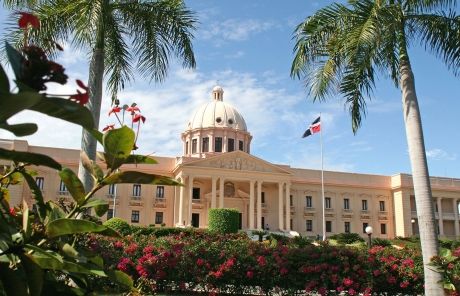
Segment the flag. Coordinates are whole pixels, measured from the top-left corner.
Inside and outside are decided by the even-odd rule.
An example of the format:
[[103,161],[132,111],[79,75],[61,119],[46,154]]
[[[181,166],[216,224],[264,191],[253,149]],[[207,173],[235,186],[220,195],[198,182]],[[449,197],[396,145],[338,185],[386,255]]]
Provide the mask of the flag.
[[304,138],[313,134],[316,133],[320,132],[321,128],[320,116],[316,120],[314,120],[307,130],[304,133],[302,137],[303,138]]

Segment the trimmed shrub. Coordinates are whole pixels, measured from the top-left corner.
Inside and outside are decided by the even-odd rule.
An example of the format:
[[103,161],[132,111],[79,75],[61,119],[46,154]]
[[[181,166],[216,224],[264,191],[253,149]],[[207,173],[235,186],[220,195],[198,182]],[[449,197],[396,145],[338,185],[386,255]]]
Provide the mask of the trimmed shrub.
[[115,230],[121,234],[122,235],[127,235],[131,234],[131,226],[124,220],[120,218],[114,217],[108,220],[103,223],[104,226],[107,226]]
[[356,242],[363,242],[365,241],[359,234],[355,233],[339,233],[341,234],[336,234],[330,237],[330,239],[333,239],[337,241],[337,243],[342,244],[352,244]]
[[237,233],[239,226],[239,211],[236,209],[214,209],[209,209],[209,225],[208,230],[212,232],[225,233]]

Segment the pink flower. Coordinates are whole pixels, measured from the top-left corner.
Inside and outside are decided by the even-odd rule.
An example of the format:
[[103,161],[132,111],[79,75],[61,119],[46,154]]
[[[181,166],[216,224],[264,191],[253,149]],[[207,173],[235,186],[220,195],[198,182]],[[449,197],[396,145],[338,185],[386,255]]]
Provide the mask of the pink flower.
[[119,113],[121,110],[122,109],[118,106],[113,107],[111,110],[110,110],[108,114],[109,116],[113,113]]
[[125,250],[125,253],[132,255],[137,251],[138,245],[134,243],[130,244]]
[[397,270],[398,269],[398,265],[397,264],[393,264],[391,267],[392,270]]
[[125,110],[132,113],[130,114],[134,114],[136,112],[140,112],[140,109],[136,106],[133,106],[129,107]]
[[154,251],[154,247],[152,246],[147,246],[143,249],[143,253],[146,254],[150,254]]
[[115,124],[114,126],[114,124],[110,124],[108,125],[105,127],[104,127],[102,131],[104,132],[110,130],[114,129]]
[[400,283],[400,287],[403,288],[407,288],[409,286],[409,282],[408,281],[404,281]]
[[196,265],[198,266],[202,266],[206,263],[205,262],[203,259],[199,258],[198,258],[196,262]]
[[351,286],[353,284],[353,280],[349,278],[344,278],[343,280],[343,284],[347,287]]
[[144,123],[145,123],[146,118],[140,114],[137,114],[133,116],[132,122],[136,123],[135,122],[143,121],[141,122]]
[[257,259],[257,261],[259,265],[260,266],[264,266],[266,265],[266,261],[265,257],[261,256],[260,255]]
[[283,275],[287,274],[288,273],[288,269],[284,267],[283,266],[280,270],[280,274]]
[[123,242],[119,241],[117,241],[113,243],[113,247],[116,249],[122,249],[124,247]]
[[380,275],[381,274],[380,270],[374,270],[373,273],[374,276],[376,277]]
[[458,248],[452,252],[452,255],[456,257],[460,257],[460,247]]
[[246,277],[250,279],[252,279],[254,275],[253,271],[250,271],[250,270],[246,272]]
[[11,216],[16,217],[17,215],[14,207],[11,207],[9,210],[10,217]]
[[393,276],[391,276],[387,278],[387,282],[390,284],[395,284],[397,281],[395,277]]
[[351,287],[348,291],[348,294],[351,295],[355,295],[356,293],[356,291],[352,288]]
[[448,264],[447,268],[449,269],[453,269],[455,266],[452,262]]
[[327,293],[327,292],[326,288],[322,287],[318,289],[318,293],[321,295],[326,295]]

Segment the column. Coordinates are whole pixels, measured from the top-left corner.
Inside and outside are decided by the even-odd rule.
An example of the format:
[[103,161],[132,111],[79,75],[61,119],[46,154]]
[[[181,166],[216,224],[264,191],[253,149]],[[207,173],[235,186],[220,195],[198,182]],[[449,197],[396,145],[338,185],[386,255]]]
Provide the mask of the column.
[[286,206],[286,226],[285,228],[288,232],[289,231],[291,230],[290,225],[290,184],[288,183],[286,183],[286,198],[285,202]]
[[220,177],[219,188],[219,208],[224,208],[224,178],[222,177]]
[[255,185],[253,180],[250,180],[250,188],[249,209],[249,214],[248,212],[249,218],[249,229],[254,229],[254,185]]
[[281,183],[278,183],[279,189],[279,195],[278,199],[279,203],[279,214],[278,212],[279,228],[281,230],[283,230],[283,183],[279,182]]
[[[178,219],[178,225],[183,226],[185,225],[183,217],[184,204],[185,184],[182,186],[180,188],[179,202]],[[186,176],[181,176],[181,182],[184,183],[185,177]]]
[[439,236],[444,236],[443,226],[442,209],[442,198],[440,197],[437,198],[438,216],[439,234]]
[[212,189],[211,204],[211,208],[216,208],[216,187],[217,179],[216,177],[212,177]]
[[189,204],[188,205],[188,221],[187,225],[190,226],[191,226],[192,216],[192,205],[193,187],[193,176],[189,176],[188,185],[188,200]]
[[256,222],[257,228],[259,230],[263,229],[263,225],[261,225],[262,212],[262,208],[261,197],[262,181],[258,180],[260,181],[257,181],[257,224]]
[[454,198],[452,201],[453,201],[454,212],[455,222],[455,235],[457,239],[460,235],[460,227],[459,222],[460,224],[459,217],[458,200]]

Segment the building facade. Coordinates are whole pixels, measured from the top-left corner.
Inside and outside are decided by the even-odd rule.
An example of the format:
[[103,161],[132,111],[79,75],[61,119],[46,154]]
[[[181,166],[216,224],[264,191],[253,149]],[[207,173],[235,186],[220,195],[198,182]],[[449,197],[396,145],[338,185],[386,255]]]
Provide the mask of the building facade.
[[[116,216],[134,224],[144,225],[189,226],[207,228],[209,208],[236,208],[240,213],[240,229],[268,229],[278,231],[297,231],[303,235],[314,236],[323,233],[323,221],[321,193],[321,171],[299,168],[271,163],[250,154],[251,135],[241,114],[232,106],[223,101],[223,88],[216,86],[212,92],[212,100],[196,110],[192,115],[181,137],[183,145],[183,155],[178,157],[154,157],[159,163],[154,165],[122,166],[122,170],[136,170],[168,176],[181,182],[186,186],[176,187],[133,184],[113,185],[101,189],[95,196],[107,200],[111,208],[103,220]],[[324,171],[325,187],[324,210],[326,234],[353,232],[366,236],[364,229],[372,225],[376,237],[391,238],[398,236],[410,236],[418,233],[417,218],[412,180],[410,175],[400,174],[390,176]],[[448,238],[460,237],[459,205],[460,201],[460,179],[431,177],[431,181],[439,235]],[[77,171],[79,150],[32,146],[21,140],[0,140],[0,147],[49,155],[65,166]],[[43,167],[36,167],[36,181],[47,199],[72,199],[56,171]],[[24,200],[32,206],[31,192],[26,184],[11,186],[11,203],[18,204]],[[0,160],[0,164],[9,165],[6,161]]]

